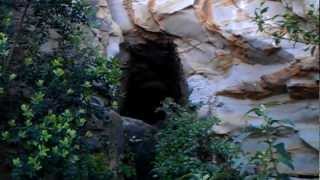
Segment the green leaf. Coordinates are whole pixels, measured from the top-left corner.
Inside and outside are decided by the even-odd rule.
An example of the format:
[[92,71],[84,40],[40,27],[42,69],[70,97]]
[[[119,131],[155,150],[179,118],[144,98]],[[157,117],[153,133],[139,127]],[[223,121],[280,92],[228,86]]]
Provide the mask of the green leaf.
[[260,13],[263,14],[267,12],[269,8],[270,7],[266,7],[262,9]]
[[258,107],[253,108],[246,113],[245,112],[245,116],[247,116],[251,113],[254,112],[258,117],[259,115],[259,117],[264,115],[265,113],[265,106],[263,105],[261,105]]
[[64,74],[64,70],[61,68],[57,68],[53,70],[54,74],[59,77],[63,76]]
[[62,67],[62,60],[63,62],[62,58],[57,58],[55,59],[51,62],[53,67]]
[[8,131],[5,131],[1,133],[2,138],[5,142],[6,141],[8,140],[10,135]]
[[10,120],[8,123],[8,125],[12,127],[16,126],[16,124],[15,120]]
[[37,171],[41,169],[42,167],[40,161],[38,157],[34,157],[30,156],[28,158],[28,163],[31,167],[33,170]]
[[38,80],[36,83],[36,84],[38,87],[42,87],[44,83],[44,81],[42,80]]
[[13,165],[16,167],[21,167],[22,165],[20,158],[16,158],[12,160]]
[[40,104],[43,100],[45,96],[46,95],[42,92],[37,92],[30,98],[32,99],[32,103],[35,104]]
[[273,146],[276,149],[278,157],[279,162],[280,162],[291,168],[293,171],[294,169],[294,167],[292,163],[292,160],[291,156],[285,148],[285,147],[284,143],[279,143]]
[[22,131],[22,130],[18,132],[18,136],[21,138],[26,138],[26,131]]
[[40,140],[44,142],[46,142],[53,136],[50,134],[49,133],[47,130],[42,130],[41,133]]
[[10,81],[16,79],[17,75],[15,73],[11,73],[13,74],[10,74],[9,79]]
[[29,105],[23,104],[21,106],[22,114],[27,120],[30,119],[32,119],[34,115],[32,111],[32,110]]
[[25,65],[31,65],[33,62],[32,58],[30,57],[26,58],[24,61]]

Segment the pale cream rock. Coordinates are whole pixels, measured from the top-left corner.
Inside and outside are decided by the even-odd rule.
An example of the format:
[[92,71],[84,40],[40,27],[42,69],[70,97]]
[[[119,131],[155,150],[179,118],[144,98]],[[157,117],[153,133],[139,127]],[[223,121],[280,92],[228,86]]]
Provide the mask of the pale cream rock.
[[166,16],[166,17],[159,20],[158,19],[158,23],[160,26],[161,30],[173,35],[180,37],[188,38],[193,39],[200,41],[204,41],[208,40],[208,35],[206,30],[202,26],[199,22],[196,16],[194,9],[190,8],[188,8],[175,13],[170,16]]
[[115,22],[120,26],[122,31],[125,33],[133,29],[134,27],[130,19],[127,11],[125,8],[125,0],[107,0],[112,17]]
[[141,27],[147,31],[154,32],[160,32],[160,28],[158,24],[157,24],[149,10],[148,0],[134,0],[132,3],[133,20],[135,24]]
[[152,13],[159,17],[161,17],[165,15],[169,15],[184,9],[193,5],[195,0],[150,0],[150,6]]

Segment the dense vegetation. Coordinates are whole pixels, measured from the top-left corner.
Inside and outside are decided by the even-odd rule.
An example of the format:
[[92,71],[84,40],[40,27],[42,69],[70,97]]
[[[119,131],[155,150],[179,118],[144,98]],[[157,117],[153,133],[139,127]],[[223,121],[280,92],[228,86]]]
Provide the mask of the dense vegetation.
[[[90,10],[89,5],[82,1],[61,0],[33,1],[5,1],[1,0],[0,51],[1,60],[0,69],[1,150],[5,155],[4,163],[10,167],[12,179],[32,179],[36,178],[43,179],[51,178],[76,179],[106,179],[112,175],[111,171],[104,161],[108,155],[103,153],[107,152],[92,153],[83,141],[82,137],[90,134],[83,129],[86,122],[94,113],[99,113],[100,109],[92,105],[90,98],[98,92],[106,99],[105,104],[110,107],[115,104],[118,86],[120,70],[116,60],[106,59],[97,51],[90,47],[83,46],[81,28],[89,26]],[[53,35],[58,37],[58,48],[48,52],[42,52],[43,44],[49,42]]]
[[266,148],[253,154],[247,154],[242,151],[239,144],[229,138],[214,134],[211,129],[212,126],[219,124],[219,119],[215,118],[197,118],[194,108],[181,106],[176,104],[169,100],[166,100],[162,108],[168,115],[168,121],[166,127],[158,133],[159,142],[156,148],[156,156],[154,172],[155,177],[166,180],[177,179],[184,180],[191,179],[208,180],[243,179],[247,180],[251,179],[264,180],[272,177],[276,179],[288,179],[288,176],[278,171],[278,164],[281,163],[293,169],[294,169],[290,154],[286,151],[284,143],[276,143],[276,135],[285,128],[293,126],[288,120],[280,120],[274,119],[268,116],[266,108],[262,105],[249,111],[246,115],[252,115],[263,120],[263,125],[249,127],[244,130],[247,137],[252,136],[264,137],[260,143],[265,144]]
[[[238,179],[236,172],[231,171],[231,161],[236,154],[237,148],[225,138],[210,137],[210,128],[220,121],[216,118],[198,119],[194,109],[187,107],[183,107],[176,104],[167,99],[162,108],[167,114],[169,116],[167,124],[165,128],[158,133],[159,141],[155,151],[157,152],[154,170],[159,177],[166,180],[171,179],[207,179],[204,177],[215,179]],[[216,154],[216,159],[212,156]]]

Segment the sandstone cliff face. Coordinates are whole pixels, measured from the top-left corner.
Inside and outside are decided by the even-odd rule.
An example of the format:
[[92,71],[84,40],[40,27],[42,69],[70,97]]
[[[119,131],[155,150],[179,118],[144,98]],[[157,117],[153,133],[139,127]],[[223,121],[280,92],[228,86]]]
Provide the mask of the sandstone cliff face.
[[[180,57],[188,87],[191,91],[189,98],[191,102],[204,104],[199,111],[199,115],[203,116],[216,115],[222,119],[222,125],[212,128],[216,133],[227,134],[237,137],[239,133],[239,129],[250,124],[254,125],[262,122],[254,119],[250,120],[242,118],[247,111],[258,104],[268,104],[271,117],[282,119],[291,119],[296,125],[290,132],[285,132],[279,137],[279,141],[284,141],[287,147],[293,156],[295,171],[283,168],[282,171],[295,175],[306,175],[315,176],[319,174],[319,107],[318,103],[319,91],[319,69],[318,52],[313,57],[309,51],[305,51],[306,45],[298,42],[294,47],[292,42],[282,41],[279,46],[274,45],[272,38],[265,34],[257,32],[257,25],[250,20],[254,15],[255,8],[259,7],[261,0],[125,0],[96,0],[98,9],[97,16],[103,23],[96,31],[101,42],[105,44],[105,51],[110,57],[119,53],[119,44],[124,40],[129,41],[133,34],[137,40],[162,35],[170,36],[177,47],[177,51]],[[319,2],[314,0],[267,0],[266,5],[270,7],[267,16],[284,13],[286,3],[292,11],[302,17],[306,14],[310,3],[319,6]],[[258,138],[247,138],[242,140],[243,149],[250,152],[261,147],[256,142]]]

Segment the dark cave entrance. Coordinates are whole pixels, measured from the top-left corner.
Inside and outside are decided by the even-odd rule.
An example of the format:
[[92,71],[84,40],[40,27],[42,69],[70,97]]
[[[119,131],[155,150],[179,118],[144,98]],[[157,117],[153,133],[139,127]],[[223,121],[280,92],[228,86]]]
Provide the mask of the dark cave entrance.
[[130,117],[140,119],[150,124],[154,124],[166,118],[164,112],[155,112],[160,105],[161,102],[167,97],[171,97],[176,103],[184,103],[185,99],[185,85],[180,60],[177,55],[176,46],[170,41],[158,42],[151,41],[133,45],[128,43],[122,44],[122,61],[124,65],[124,78],[122,84],[122,91],[124,95],[120,111],[121,115]]

